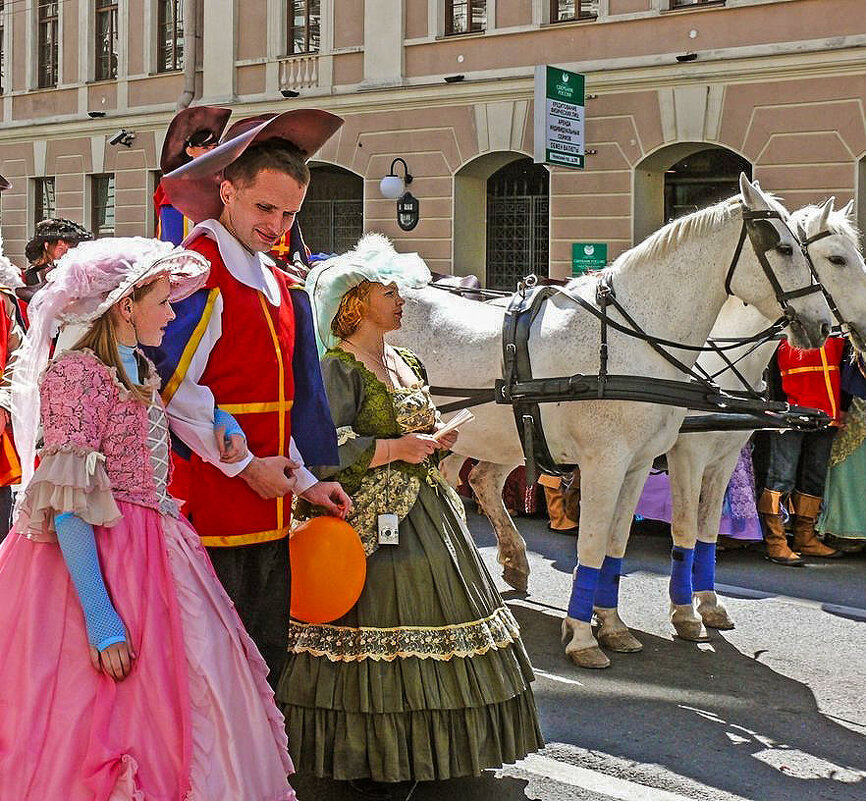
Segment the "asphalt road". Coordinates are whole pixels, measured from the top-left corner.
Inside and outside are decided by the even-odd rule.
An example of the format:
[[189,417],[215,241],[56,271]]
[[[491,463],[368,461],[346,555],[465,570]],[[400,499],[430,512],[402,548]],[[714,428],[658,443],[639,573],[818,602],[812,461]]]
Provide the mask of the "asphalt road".
[[[540,754],[481,778],[418,785],[410,801],[441,799],[513,801],[611,801],[739,801],[864,801],[866,793],[866,554],[810,564],[802,570],[772,565],[753,552],[721,553],[716,576],[725,602],[738,626],[731,632],[713,632],[709,644],[693,644],[674,639],[667,618],[667,570],[670,542],[658,527],[645,526],[631,538],[621,587],[621,614],[645,645],[642,654],[611,654],[612,668],[600,672],[577,669],[563,656],[558,630],[570,588],[575,549],[575,538],[546,531],[545,521],[523,518],[518,524],[529,545],[532,574],[529,595],[521,595],[500,586],[522,627],[525,642],[537,672],[535,691],[548,747]],[[293,781],[301,799],[345,801],[361,798],[345,785],[298,775]],[[470,515],[472,531],[492,572],[497,575],[493,534],[486,519]],[[394,787],[393,799],[405,799],[411,787]]]

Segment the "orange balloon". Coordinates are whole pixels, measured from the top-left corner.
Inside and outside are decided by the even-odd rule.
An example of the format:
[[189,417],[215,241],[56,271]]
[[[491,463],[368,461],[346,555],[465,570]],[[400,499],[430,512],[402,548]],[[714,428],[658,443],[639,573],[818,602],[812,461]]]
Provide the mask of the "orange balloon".
[[366,556],[359,535],[351,525],[336,517],[318,516],[300,525],[292,532],[290,539],[291,583],[291,614],[293,618],[310,623],[327,623],[344,615],[355,605],[363,589],[366,576]]

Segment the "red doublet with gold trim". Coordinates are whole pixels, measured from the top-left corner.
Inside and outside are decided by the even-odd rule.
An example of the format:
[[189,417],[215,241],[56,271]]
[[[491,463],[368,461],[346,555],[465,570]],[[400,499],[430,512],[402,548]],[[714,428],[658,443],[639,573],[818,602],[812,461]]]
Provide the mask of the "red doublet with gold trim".
[[838,420],[840,409],[840,367],[845,339],[833,336],[827,339],[822,347],[808,350],[791,348],[785,339],[780,344],[777,355],[783,390],[789,402],[795,405],[819,409],[827,413],[834,421]]
[[[281,301],[278,308],[271,305],[262,293],[240,282],[230,274],[224,263],[216,242],[204,235],[189,243],[188,248],[204,255],[212,265],[206,289],[219,292],[223,305],[222,317],[228,328],[215,344],[200,382],[212,391],[217,406],[235,416],[245,433],[250,451],[259,456],[281,455],[288,457],[291,432],[291,411],[294,395],[292,364],[295,336],[294,312],[287,278],[278,270],[272,271],[279,287]],[[242,477],[229,477],[194,453],[191,458],[188,515],[207,547],[234,546],[266,542],[287,537],[291,516],[291,494],[276,500],[264,500],[253,491]]]

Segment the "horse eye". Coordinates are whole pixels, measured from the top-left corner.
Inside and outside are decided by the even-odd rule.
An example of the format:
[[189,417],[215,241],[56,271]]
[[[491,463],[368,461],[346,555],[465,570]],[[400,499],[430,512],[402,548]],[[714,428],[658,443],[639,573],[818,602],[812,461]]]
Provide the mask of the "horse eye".
[[790,244],[786,243],[780,243],[776,248],[777,252],[781,255],[785,256],[789,256],[793,255],[793,248]]
[[844,266],[848,263],[845,257],[838,255],[835,255],[828,257],[828,261],[835,266]]

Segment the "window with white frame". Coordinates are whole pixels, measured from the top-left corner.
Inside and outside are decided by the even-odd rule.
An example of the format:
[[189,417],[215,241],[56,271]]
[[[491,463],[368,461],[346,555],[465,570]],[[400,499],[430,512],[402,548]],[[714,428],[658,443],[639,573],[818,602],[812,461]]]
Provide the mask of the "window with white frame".
[[118,0],[96,0],[95,11],[95,80],[108,80],[117,78],[118,52]]
[[5,28],[5,2],[0,0],[0,95],[6,90],[6,51]]
[[115,177],[113,173],[91,176],[91,209],[92,231],[96,237],[114,236],[115,226]]
[[598,15],[599,0],[551,0],[550,5],[550,19],[551,23],[570,21],[581,19],[595,19]]
[[59,48],[59,2],[48,0],[38,0],[36,7],[37,15],[37,88],[47,88],[56,87],[58,82]]
[[321,0],[287,0],[287,54],[318,53],[320,46]]
[[724,4],[724,0],[670,0],[670,9],[686,8],[704,5],[720,5]]
[[157,72],[167,72],[181,70],[183,66],[184,35],[183,30],[183,0],[157,0],[158,4],[157,12]]
[[475,32],[483,32],[486,28],[486,19],[487,15],[486,0],[446,0],[445,7],[446,14],[445,23],[445,35],[452,35]]
[[56,212],[55,191],[55,181],[54,177],[41,177],[34,179],[34,223],[38,223],[43,220],[54,217]]

